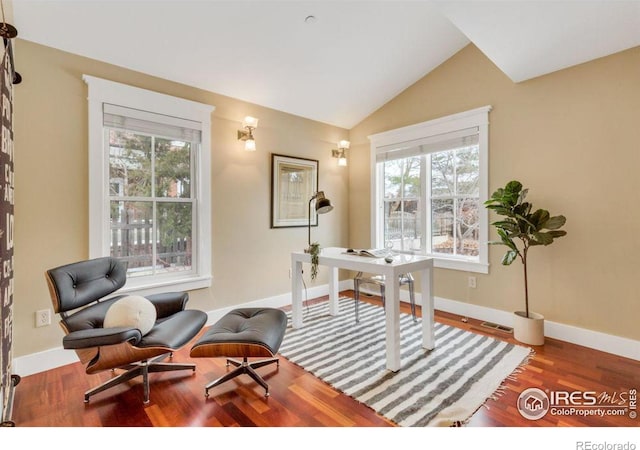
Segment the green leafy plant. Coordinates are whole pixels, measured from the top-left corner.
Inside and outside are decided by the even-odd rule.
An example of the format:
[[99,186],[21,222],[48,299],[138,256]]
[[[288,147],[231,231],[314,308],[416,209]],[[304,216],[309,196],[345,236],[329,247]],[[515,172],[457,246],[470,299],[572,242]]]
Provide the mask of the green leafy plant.
[[320,251],[320,246],[317,242],[311,244],[308,250],[311,257],[311,279],[313,280],[317,277],[318,269],[318,265],[319,261],[318,258]]
[[563,215],[551,216],[547,210],[538,209],[533,212],[533,205],[525,200],[529,189],[524,189],[520,181],[509,181],[504,188],[500,188],[493,193],[490,199],[484,203],[485,207],[506,218],[492,223],[496,228],[500,241],[490,241],[489,244],[505,245],[508,249],[500,262],[504,265],[511,265],[518,257],[522,263],[524,272],[525,306],[526,317],[529,318],[529,305],[527,267],[527,256],[531,247],[542,245],[546,246],[552,244],[555,239],[567,235],[566,231],[559,229],[566,224],[566,219]]

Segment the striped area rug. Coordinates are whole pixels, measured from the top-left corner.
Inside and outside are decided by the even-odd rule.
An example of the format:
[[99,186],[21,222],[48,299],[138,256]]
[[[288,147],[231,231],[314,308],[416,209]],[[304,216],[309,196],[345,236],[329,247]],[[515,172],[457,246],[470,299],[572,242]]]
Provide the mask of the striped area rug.
[[308,307],[304,313],[305,326],[297,329],[288,328],[280,349],[280,354],[349,396],[367,405],[380,414],[401,426],[450,426],[463,423],[490,398],[494,397],[504,380],[518,372],[528,359],[531,349],[438,323],[435,324],[436,348],[430,351],[421,348],[421,319],[414,323],[410,315],[401,314],[401,370],[396,373],[386,370],[384,309],[361,301],[359,323],[355,324],[354,299],[342,298],[340,302],[340,314],[336,316],[329,315],[328,303],[321,303]]

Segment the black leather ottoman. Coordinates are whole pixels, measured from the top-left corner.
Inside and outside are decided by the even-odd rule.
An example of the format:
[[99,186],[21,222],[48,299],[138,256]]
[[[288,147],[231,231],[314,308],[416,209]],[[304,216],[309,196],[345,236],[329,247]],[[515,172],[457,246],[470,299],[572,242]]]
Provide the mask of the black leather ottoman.
[[[205,333],[192,347],[190,353],[190,357],[227,357],[227,366],[231,364],[237,367],[234,371],[228,373],[205,386],[205,397],[209,396],[210,389],[242,374],[247,374],[266,389],[265,396],[269,397],[269,385],[254,369],[273,363],[279,364],[276,356],[283,339],[287,324],[287,317],[283,310],[272,308],[239,308],[228,313],[208,329]],[[251,362],[247,362],[249,357],[269,358]],[[242,357],[242,361],[231,359]]]

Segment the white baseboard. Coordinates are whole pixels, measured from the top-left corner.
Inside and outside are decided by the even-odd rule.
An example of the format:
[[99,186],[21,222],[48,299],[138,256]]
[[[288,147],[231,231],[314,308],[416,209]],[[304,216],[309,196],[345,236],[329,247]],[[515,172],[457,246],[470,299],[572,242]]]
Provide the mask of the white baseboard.
[[[580,345],[605,352],[640,361],[640,342],[626,338],[611,335],[545,320],[545,336]],[[13,369],[15,373],[23,377],[79,361],[75,352],[57,347],[45,351],[15,358],[13,362]],[[511,326],[512,320],[512,314],[508,312],[462,302],[436,297],[434,301],[435,309],[481,320]],[[231,306],[209,311],[206,326],[212,325],[224,315],[233,309],[241,307],[283,307],[291,304],[291,293],[286,293],[242,304]],[[328,295],[328,285],[324,285],[307,288],[305,300]],[[339,286],[340,291],[353,289],[352,279],[340,281]],[[408,302],[408,294],[407,290],[401,290],[401,301]],[[420,303],[420,294],[416,293],[416,301]]]
[[[640,361],[640,341],[630,339],[559,323],[545,320],[545,336],[556,339],[624,357]],[[436,297],[434,303],[436,309],[480,320],[491,322],[508,326],[512,326],[512,313],[462,302]]]
[[[60,346],[48,350],[15,358],[12,363],[12,369],[14,373],[22,377],[49,370],[79,361],[78,357],[74,351],[64,349]],[[253,307],[269,307],[280,308],[291,304],[291,293],[287,293],[270,297],[246,303],[217,309],[207,312],[208,318],[205,326],[209,326],[213,324],[225,314],[236,308]],[[308,287],[303,293],[303,300],[312,299],[330,294],[328,285]],[[342,280],[339,284],[339,291],[353,289],[353,282],[350,280]]]
[[[640,361],[640,342],[630,339],[559,323],[545,320],[545,336],[624,357]],[[512,327],[512,313],[500,310],[443,298],[435,297],[434,302],[435,309],[467,317]],[[400,294],[401,301],[408,302],[409,298],[407,289],[401,289]],[[360,291],[379,295],[379,291],[364,288]],[[416,293],[416,302],[421,303],[420,293]]]
[[62,349],[64,347],[56,347],[51,349],[15,358],[13,361],[13,372],[22,377],[59,367],[80,361],[74,351]]

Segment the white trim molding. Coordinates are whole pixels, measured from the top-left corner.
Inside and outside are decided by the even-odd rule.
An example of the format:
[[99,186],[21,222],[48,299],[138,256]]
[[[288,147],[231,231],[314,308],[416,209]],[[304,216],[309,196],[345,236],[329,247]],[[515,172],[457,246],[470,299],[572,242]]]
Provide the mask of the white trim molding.
[[[489,217],[488,210],[483,206],[489,195],[489,116],[492,106],[488,105],[478,108],[375,134],[369,135],[370,145],[370,206],[371,210],[370,235],[371,247],[383,247],[382,237],[384,226],[384,215],[382,183],[383,172],[378,163],[390,155],[400,158],[420,155],[426,158],[430,152],[439,151],[434,145],[453,139],[474,135],[478,136],[479,159],[478,198],[479,203],[478,220],[479,225],[478,236],[478,257],[451,257],[436,253],[430,253],[430,245],[423,239],[421,252],[434,259],[434,267],[487,274],[489,270]],[[423,237],[430,236],[428,211],[430,207],[427,203],[427,188],[423,187],[422,208],[425,212],[421,229]],[[424,168],[420,177],[425,181],[425,173]]]
[[155,289],[171,285],[172,289],[183,291],[210,287],[212,283],[211,206],[211,114],[215,110],[214,106],[127,85],[83,74],[83,79],[88,86],[89,166],[89,257],[93,258],[110,255],[110,245],[108,229],[110,213],[109,209],[108,176],[109,167],[108,152],[104,152],[103,109],[105,104],[167,116],[173,122],[190,121],[197,125],[201,134],[201,141],[196,155],[195,192],[196,216],[194,220],[194,259],[196,268],[193,272],[142,278],[129,277],[123,292],[150,293]]
[[[632,359],[640,361],[640,342],[631,339],[551,321],[545,319],[545,337],[551,338]],[[513,314],[509,312],[438,297],[434,297],[435,309],[467,317],[512,327]],[[420,294],[416,294],[417,299]]]

